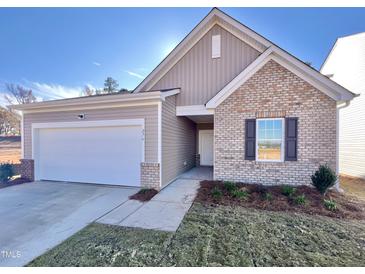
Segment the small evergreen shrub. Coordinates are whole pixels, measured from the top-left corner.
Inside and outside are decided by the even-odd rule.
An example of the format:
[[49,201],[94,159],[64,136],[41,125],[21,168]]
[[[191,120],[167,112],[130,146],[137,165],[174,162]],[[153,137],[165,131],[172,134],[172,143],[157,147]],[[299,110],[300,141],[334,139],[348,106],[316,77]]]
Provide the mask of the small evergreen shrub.
[[294,198],[294,200],[295,204],[300,205],[305,205],[306,203],[306,198],[304,194],[300,195]]
[[325,198],[324,203],[324,205],[327,210],[331,211],[335,211],[337,210],[337,206],[336,202],[330,199],[326,200]]
[[267,187],[261,184],[257,184],[259,185],[256,185],[254,192],[261,194],[262,196],[266,194],[267,192]]
[[247,193],[249,192],[242,190],[237,190],[239,189],[232,191],[231,194],[233,198],[238,198],[243,200],[247,199],[249,194]]
[[7,163],[4,163],[0,164],[0,181],[1,183],[5,183],[9,181],[12,176],[14,176],[14,174],[13,169],[11,164]]
[[221,190],[216,186],[211,190],[211,194],[214,199],[218,199],[222,198],[223,194]]
[[266,192],[263,196],[263,199],[267,201],[272,201],[273,200],[273,196],[270,192]]
[[332,187],[335,183],[337,179],[337,176],[335,172],[327,165],[320,165],[318,170],[311,176],[312,184],[322,195],[325,195],[328,189]]
[[296,192],[296,188],[293,187],[288,185],[283,185],[281,190],[282,194],[288,197],[292,197],[295,193]]
[[149,192],[151,190],[147,188],[144,188],[140,190],[139,193],[141,194],[145,194]]
[[229,181],[225,181],[227,182],[224,182],[224,186],[225,190],[229,192],[229,193],[233,193],[232,192],[237,190],[237,185],[234,183]]

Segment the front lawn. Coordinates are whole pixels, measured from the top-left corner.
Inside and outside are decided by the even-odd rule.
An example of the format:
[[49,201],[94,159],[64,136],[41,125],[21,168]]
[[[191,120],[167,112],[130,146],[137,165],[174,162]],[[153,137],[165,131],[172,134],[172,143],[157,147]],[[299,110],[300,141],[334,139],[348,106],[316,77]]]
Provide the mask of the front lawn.
[[228,266],[365,266],[365,220],[343,220],[320,216],[311,216],[305,213],[287,212],[274,212],[232,205],[211,205],[195,202],[176,233],[172,233],[149,230],[132,229],[115,226],[110,226],[93,223],[61,244],[33,261],[28,266],[219,266],[223,265]]

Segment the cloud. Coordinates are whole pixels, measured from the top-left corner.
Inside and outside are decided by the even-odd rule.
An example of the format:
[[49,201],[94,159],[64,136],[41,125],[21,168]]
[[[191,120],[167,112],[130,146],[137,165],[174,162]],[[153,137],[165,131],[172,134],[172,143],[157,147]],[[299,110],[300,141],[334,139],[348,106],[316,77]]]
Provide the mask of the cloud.
[[33,90],[37,97],[43,98],[43,100],[61,99],[68,98],[77,97],[81,95],[84,87],[79,86],[73,87],[69,87],[57,84],[51,84],[35,82],[30,82],[30,88]]
[[[89,87],[91,89],[97,89],[91,83],[87,83],[83,86],[65,86],[58,84],[53,84],[45,83],[30,81],[26,79],[23,79],[23,83],[20,83],[20,85],[26,87],[24,88],[32,89],[34,95],[37,99],[37,101],[44,101],[51,100],[68,98],[77,97],[81,96],[85,86]],[[0,81],[0,106],[5,106],[9,104],[4,98],[5,92],[5,82]]]
[[10,104],[9,103],[6,99],[5,101],[4,94],[6,93],[0,92],[0,106],[2,107],[4,107]]
[[101,63],[93,61],[95,62],[92,63],[96,66],[101,66]]
[[130,71],[126,70],[125,72],[129,74],[131,76],[136,77],[140,79],[144,79],[146,77],[142,75],[135,72]]

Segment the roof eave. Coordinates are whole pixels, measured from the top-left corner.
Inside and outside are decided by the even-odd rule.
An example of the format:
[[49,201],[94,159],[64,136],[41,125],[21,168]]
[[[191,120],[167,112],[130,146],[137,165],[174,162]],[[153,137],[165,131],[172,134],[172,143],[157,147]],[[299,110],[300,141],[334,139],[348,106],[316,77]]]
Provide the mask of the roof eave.
[[276,46],[272,46],[263,53],[241,73],[229,83],[209,101],[207,102],[206,106],[209,110],[218,106],[241,85],[245,83],[249,79],[265,64],[270,60],[274,60],[288,69],[324,93],[328,96],[336,101],[349,101],[358,96],[340,85],[324,76],[319,72],[277,47]]
[[91,106],[112,104],[121,103],[131,103],[149,101],[164,101],[167,97],[178,94],[181,90],[177,88],[165,92],[159,91],[148,92],[135,94],[123,94],[110,96],[100,97],[92,97],[70,98],[66,100],[56,100],[26,104],[12,105],[8,106],[12,109],[20,111],[28,111],[55,108],[62,110],[62,108],[73,107]]

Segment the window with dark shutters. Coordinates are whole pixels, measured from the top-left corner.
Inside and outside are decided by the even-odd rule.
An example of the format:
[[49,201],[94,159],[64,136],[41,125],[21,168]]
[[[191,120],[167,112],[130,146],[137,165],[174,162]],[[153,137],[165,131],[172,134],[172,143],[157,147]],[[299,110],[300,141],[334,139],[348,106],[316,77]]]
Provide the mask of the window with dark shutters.
[[255,160],[256,144],[256,119],[246,119],[245,124],[245,160]]
[[286,118],[285,121],[286,121],[285,132],[285,161],[297,161],[297,149],[298,129],[298,118]]

